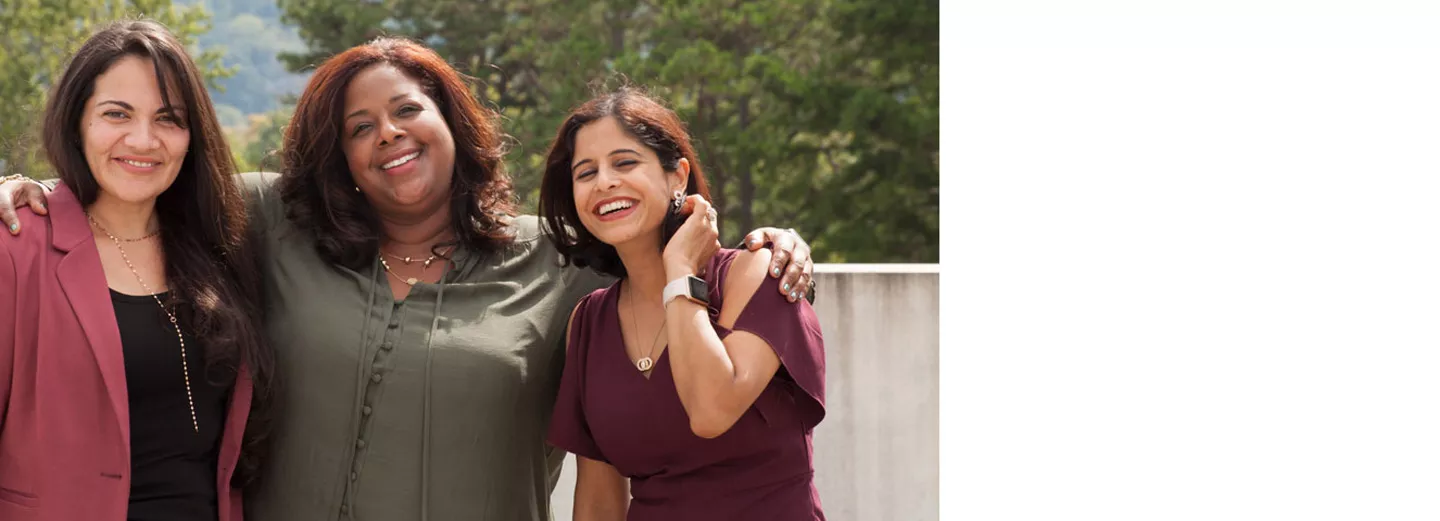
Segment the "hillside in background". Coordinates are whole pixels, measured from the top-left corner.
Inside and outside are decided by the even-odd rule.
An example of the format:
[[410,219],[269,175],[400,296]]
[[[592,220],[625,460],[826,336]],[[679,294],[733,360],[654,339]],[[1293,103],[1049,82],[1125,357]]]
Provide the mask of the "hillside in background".
[[223,64],[232,69],[233,75],[219,80],[211,92],[223,125],[232,129],[249,128],[252,124],[252,116],[281,109],[284,98],[301,92],[308,75],[289,72],[276,56],[283,52],[300,52],[306,48],[294,27],[287,26],[280,21],[281,12],[274,0],[177,0],[176,5],[202,5],[211,16],[212,30],[197,37],[201,48],[223,51]]

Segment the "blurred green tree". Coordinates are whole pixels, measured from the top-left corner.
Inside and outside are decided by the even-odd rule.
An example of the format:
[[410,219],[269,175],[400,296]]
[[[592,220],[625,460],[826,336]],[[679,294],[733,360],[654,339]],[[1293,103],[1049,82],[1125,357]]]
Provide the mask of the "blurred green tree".
[[46,0],[0,0],[0,27],[6,27],[0,34],[0,160],[5,162],[4,171],[25,173],[37,177],[49,177],[39,145],[39,134],[46,93],[52,82],[62,71],[70,54],[81,45],[95,27],[117,19],[144,17],[164,23],[190,50],[210,85],[233,72],[222,64],[220,53],[213,50],[199,50],[195,44],[196,36],[209,30],[210,18],[204,8],[175,6],[168,0],[72,0],[61,2]]
[[523,203],[532,212],[545,152],[566,112],[602,88],[628,82],[644,86],[670,103],[690,126],[721,212],[723,242],[733,245],[741,233],[762,224],[793,226],[810,239],[821,262],[938,262],[939,250],[939,123],[938,2],[897,2],[881,0],[493,0],[479,3],[453,0],[278,0],[285,22],[296,25],[309,49],[281,56],[292,71],[304,71],[335,53],[381,35],[404,35],[428,44],[463,72],[479,80],[475,95],[499,110],[514,141],[508,163]]

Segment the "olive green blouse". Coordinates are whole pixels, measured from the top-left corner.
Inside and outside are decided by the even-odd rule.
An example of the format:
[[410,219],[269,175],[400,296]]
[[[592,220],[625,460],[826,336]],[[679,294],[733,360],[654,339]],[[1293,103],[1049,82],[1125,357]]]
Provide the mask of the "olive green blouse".
[[246,518],[261,521],[374,520],[548,520],[549,500],[564,454],[546,445],[545,437],[564,359],[564,334],[569,313],[581,297],[614,281],[593,271],[560,266],[559,257],[534,215],[514,218],[515,242],[497,253],[456,252],[454,267],[439,284],[418,283],[403,302],[394,301],[378,259],[359,272],[322,261],[310,233],[297,229],[287,218],[275,186],[276,174],[242,174],[250,202],[252,228],[260,232],[266,300],[265,327],[277,353],[277,376],[280,384],[271,449],[258,487],[246,495]]

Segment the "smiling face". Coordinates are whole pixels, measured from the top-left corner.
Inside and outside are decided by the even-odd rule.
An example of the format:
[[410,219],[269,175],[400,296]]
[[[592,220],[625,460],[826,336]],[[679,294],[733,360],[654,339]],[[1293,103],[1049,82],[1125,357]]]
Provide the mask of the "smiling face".
[[604,117],[581,127],[575,134],[571,173],[574,202],[582,225],[599,240],[616,247],[638,240],[659,244],[661,226],[670,207],[674,190],[684,190],[689,172],[688,162],[682,158],[675,172],[666,172],[655,152],[624,130],[614,117]]
[[343,147],[352,179],[372,205],[381,211],[411,213],[435,210],[444,206],[448,200],[455,166],[455,143],[445,119],[434,100],[426,94],[419,83],[392,66],[383,64],[371,67],[357,74],[346,88],[341,133]]
[[[190,140],[190,133],[186,126],[185,107],[178,105],[180,100],[172,96],[173,108],[165,108],[152,60],[128,54],[95,79],[93,94],[86,102],[80,122],[84,156],[100,190],[98,197],[132,203],[152,202],[174,182],[184,162]],[[180,90],[172,85],[167,91],[176,94]]]

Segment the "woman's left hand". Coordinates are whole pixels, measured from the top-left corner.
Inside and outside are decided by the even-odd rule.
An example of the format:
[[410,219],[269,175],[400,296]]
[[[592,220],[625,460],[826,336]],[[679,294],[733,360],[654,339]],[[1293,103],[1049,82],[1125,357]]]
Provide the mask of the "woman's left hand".
[[772,244],[773,255],[768,274],[773,277],[783,277],[778,287],[780,292],[792,303],[811,295],[814,266],[812,261],[810,246],[793,230],[784,230],[767,226],[750,232],[744,239],[744,247],[752,251],[757,250],[767,243]]
[[690,274],[700,275],[702,269],[720,248],[716,212],[708,201],[699,195],[692,194],[686,197],[681,213],[689,215],[665,246],[662,255],[668,281]]

